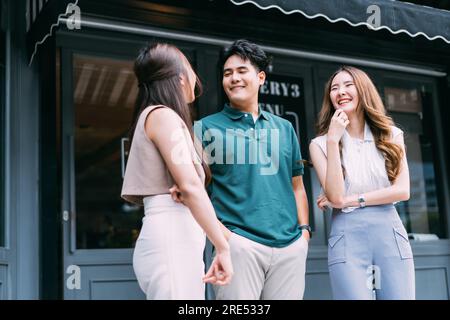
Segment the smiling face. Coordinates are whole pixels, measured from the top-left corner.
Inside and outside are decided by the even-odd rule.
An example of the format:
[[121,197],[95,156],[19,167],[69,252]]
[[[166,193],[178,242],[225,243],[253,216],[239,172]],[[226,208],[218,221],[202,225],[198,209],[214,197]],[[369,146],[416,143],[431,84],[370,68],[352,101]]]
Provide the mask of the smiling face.
[[259,88],[265,82],[265,72],[259,71],[253,66],[249,60],[244,60],[237,55],[233,55],[227,59],[224,65],[223,76],[223,87],[232,105],[239,107],[240,106],[248,106],[252,104],[257,103]]
[[348,114],[356,111],[358,106],[359,100],[358,94],[353,77],[349,73],[345,71],[341,71],[333,78],[330,89],[330,93],[329,93],[332,104],[335,109],[341,109]]

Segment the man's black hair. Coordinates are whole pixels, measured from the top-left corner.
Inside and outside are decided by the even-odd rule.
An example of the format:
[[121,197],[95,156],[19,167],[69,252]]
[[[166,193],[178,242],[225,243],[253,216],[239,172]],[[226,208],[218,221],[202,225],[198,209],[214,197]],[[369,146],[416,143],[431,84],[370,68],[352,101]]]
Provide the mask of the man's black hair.
[[271,61],[271,58],[267,56],[260,46],[257,45],[244,39],[237,40],[228,47],[224,49],[222,60],[222,67],[229,58],[234,55],[238,55],[242,59],[245,61],[248,60],[256,68],[258,72],[263,71],[265,72]]

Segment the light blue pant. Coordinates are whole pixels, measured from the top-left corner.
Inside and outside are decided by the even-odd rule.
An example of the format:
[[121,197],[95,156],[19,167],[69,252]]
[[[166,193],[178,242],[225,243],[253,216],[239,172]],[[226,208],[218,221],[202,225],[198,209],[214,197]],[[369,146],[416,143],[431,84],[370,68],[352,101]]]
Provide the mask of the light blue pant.
[[393,204],[360,208],[347,214],[335,209],[332,215],[331,230],[328,242],[328,262],[332,289],[334,299],[343,300],[369,300],[373,298],[373,288],[376,293],[376,299],[389,300],[404,300],[415,299],[415,280],[413,256],[407,233]]

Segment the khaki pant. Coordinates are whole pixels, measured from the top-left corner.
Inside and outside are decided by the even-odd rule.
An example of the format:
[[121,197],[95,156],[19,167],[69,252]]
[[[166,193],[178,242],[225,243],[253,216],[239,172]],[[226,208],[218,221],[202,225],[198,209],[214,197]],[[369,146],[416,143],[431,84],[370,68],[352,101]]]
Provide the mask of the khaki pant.
[[229,242],[234,272],[234,275],[229,285],[225,286],[213,286],[217,300],[299,300],[303,299],[305,284],[306,259],[308,250],[308,243],[303,236],[285,248],[278,248],[269,247],[253,241],[232,232]]

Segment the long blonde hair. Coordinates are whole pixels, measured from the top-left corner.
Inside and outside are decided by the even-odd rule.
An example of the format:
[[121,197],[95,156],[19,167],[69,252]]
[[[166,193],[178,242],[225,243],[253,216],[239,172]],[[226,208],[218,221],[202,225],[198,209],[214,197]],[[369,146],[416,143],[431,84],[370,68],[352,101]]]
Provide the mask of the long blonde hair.
[[[400,171],[402,156],[403,158],[403,151],[400,145],[392,142],[391,135],[391,126],[394,124],[392,118],[386,115],[386,111],[381,98],[375,86],[369,76],[363,71],[357,68],[349,66],[343,66],[336,71],[330,78],[325,86],[323,101],[321,110],[319,114],[316,129],[319,136],[327,133],[330,125],[331,119],[335,111],[330,96],[331,85],[334,78],[338,73],[345,71],[351,75],[357,90],[359,100],[357,108],[357,112],[362,109],[365,120],[369,126],[373,135],[376,146],[383,156],[385,160],[385,165],[389,181],[394,182]],[[340,141],[340,151],[342,157],[342,144]]]

